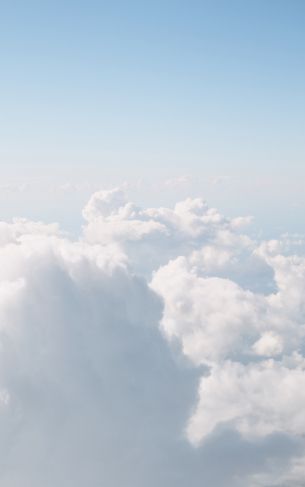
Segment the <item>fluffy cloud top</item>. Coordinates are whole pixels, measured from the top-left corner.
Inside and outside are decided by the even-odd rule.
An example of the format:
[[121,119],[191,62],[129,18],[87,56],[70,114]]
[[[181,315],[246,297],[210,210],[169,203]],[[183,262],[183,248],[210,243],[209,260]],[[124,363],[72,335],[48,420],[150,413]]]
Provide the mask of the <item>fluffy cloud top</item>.
[[[128,202],[122,189],[96,192],[82,211],[86,221],[79,241],[70,240],[54,225],[17,220],[12,223],[0,222],[0,478],[2,487],[106,485],[110,487],[120,485],[173,487],[211,485],[216,487],[276,485],[299,485],[299,472],[303,472],[305,381],[304,336],[305,330],[305,259],[295,238],[286,236],[281,241],[259,242],[242,233],[250,218],[227,218],[200,199],[187,199],[171,208],[140,208]],[[222,458],[222,470],[218,465],[217,458]]]

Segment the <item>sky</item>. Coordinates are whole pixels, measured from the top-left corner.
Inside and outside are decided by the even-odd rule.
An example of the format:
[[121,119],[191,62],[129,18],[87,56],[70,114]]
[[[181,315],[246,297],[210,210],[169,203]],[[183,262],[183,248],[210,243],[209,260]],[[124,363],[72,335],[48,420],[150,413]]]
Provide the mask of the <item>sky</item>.
[[121,487],[303,487],[305,474],[305,230],[304,104],[305,4],[300,0],[213,1],[29,1],[0,2],[0,424],[0,487]]
[[[282,232],[281,221],[297,232],[293,216],[301,214],[305,207],[304,194],[304,49],[305,38],[303,24],[305,6],[302,1],[218,1],[94,2],[46,1],[42,2],[2,2],[0,38],[1,74],[0,86],[1,100],[1,152],[2,212],[5,219],[15,215],[52,220],[52,212],[63,215],[61,207],[67,208],[65,222],[74,221],[74,232],[80,224],[76,217],[91,191],[70,194],[55,209],[49,192],[56,187],[84,184],[109,187],[126,182],[137,189],[133,197],[148,203],[172,203],[176,198],[164,182],[177,178],[190,178],[189,193],[204,197],[225,211],[256,215],[266,232],[273,216],[275,232]],[[139,180],[146,189],[139,190]]]

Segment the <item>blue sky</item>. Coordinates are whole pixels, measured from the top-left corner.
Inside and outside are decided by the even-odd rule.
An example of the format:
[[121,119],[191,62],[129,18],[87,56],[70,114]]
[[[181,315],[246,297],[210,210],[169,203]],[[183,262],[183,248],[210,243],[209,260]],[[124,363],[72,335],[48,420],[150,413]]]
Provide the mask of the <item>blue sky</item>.
[[[85,1],[2,2],[0,33],[1,57],[0,174],[3,184],[44,178],[62,183],[69,181],[101,181],[108,185],[141,179],[161,181],[187,174],[196,181],[190,190],[210,198],[213,205],[264,216],[266,204],[270,203],[275,219],[277,209],[305,207],[303,189],[305,148],[304,143],[305,102],[304,97],[304,22],[305,6],[302,1],[192,1],[120,2]],[[15,195],[5,205],[4,216],[9,216],[14,210],[35,216],[34,205]],[[212,190],[204,181],[210,178],[225,178],[230,187]],[[54,205],[41,202],[46,218]],[[292,218],[286,214],[287,224]]]

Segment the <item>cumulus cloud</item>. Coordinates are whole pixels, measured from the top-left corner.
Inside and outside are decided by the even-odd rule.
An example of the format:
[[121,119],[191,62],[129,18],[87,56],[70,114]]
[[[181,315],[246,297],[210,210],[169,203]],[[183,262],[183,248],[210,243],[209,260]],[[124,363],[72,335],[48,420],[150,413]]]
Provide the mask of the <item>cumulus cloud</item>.
[[188,198],[171,208],[141,208],[129,202],[122,188],[94,193],[83,211],[85,222],[80,239],[72,241],[57,226],[21,220],[0,224],[0,482],[5,487],[106,485],[110,487],[120,485],[174,487],[212,485],[216,487],[252,487],[290,485],[296,486],[303,468],[305,423],[302,412],[305,401],[305,360],[304,351],[305,315],[305,260],[302,250],[302,238],[287,236],[275,241],[261,242],[249,237],[245,230],[251,218],[227,218],[200,198]]
[[282,432],[293,435],[305,435],[305,423],[303,409],[305,398],[305,376],[304,369],[298,367],[290,368],[271,360],[261,363],[244,365],[240,363],[234,363],[227,361],[220,366],[213,368],[209,376],[202,378],[199,389],[199,400],[197,408],[188,425],[188,434],[191,441],[195,443],[200,442],[202,438],[211,433],[217,427],[226,423],[246,437],[265,437],[275,432]]
[[0,361],[0,443],[1,459],[0,478],[2,486],[74,485],[118,485],[126,479],[134,485],[154,485],[149,477],[158,464],[161,470],[162,453],[175,454],[175,444],[181,441],[183,425],[195,384],[190,371],[179,368],[158,331],[158,323],[162,310],[161,300],[148,287],[144,280],[129,273],[121,255],[103,247],[92,246],[43,235],[4,246],[1,250],[1,274],[0,299],[1,306]]
[[230,279],[200,275],[192,263],[192,258],[181,257],[160,268],[154,275],[152,286],[163,297],[165,305],[161,326],[165,335],[170,341],[179,340],[184,354],[195,364],[208,366],[210,373],[201,380],[197,409],[189,423],[188,432],[190,440],[196,443],[200,442],[218,426],[226,422],[234,424],[234,428],[246,436],[257,436],[280,432],[296,435],[305,433],[300,411],[304,400],[302,393],[305,377],[302,356],[304,344],[305,322],[304,293],[305,285],[304,258],[298,257],[266,254],[265,248],[256,250],[273,269],[277,290],[270,294],[256,293],[243,288]]
[[12,223],[8,223],[0,220],[0,245],[4,245],[10,243],[16,243],[20,240],[32,235],[40,236],[41,235],[60,235],[59,225],[55,223],[51,224],[45,224],[41,222],[34,222],[27,220],[23,218],[15,218]]
[[176,257],[198,250],[197,259],[205,259],[208,266],[224,259],[228,265],[232,265],[236,251],[239,254],[253,245],[248,237],[239,233],[240,228],[250,222],[248,218],[230,219],[223,216],[215,208],[210,208],[202,198],[190,198],[178,203],[172,208],[159,207],[142,209],[127,201],[124,189],[116,188],[112,190],[95,192],[82,212],[87,223],[84,227],[84,237],[87,242],[105,244],[115,241],[124,249],[135,271],[149,276],[163,264]]

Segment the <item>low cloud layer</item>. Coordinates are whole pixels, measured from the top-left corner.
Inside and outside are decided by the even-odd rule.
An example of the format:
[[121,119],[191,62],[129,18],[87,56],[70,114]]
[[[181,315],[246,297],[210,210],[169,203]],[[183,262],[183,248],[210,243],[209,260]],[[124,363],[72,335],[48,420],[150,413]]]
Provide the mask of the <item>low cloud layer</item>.
[[302,481],[305,461],[305,422],[303,412],[305,401],[305,263],[303,238],[285,235],[281,240],[264,242],[248,237],[246,229],[252,218],[227,218],[200,199],[187,199],[170,208],[139,208],[127,200],[120,188],[94,193],[83,211],[85,221],[79,241],[70,240],[58,226],[19,220],[0,224],[0,480],[2,487],[116,486],[120,485],[174,487],[212,485],[216,487],[299,487]]

